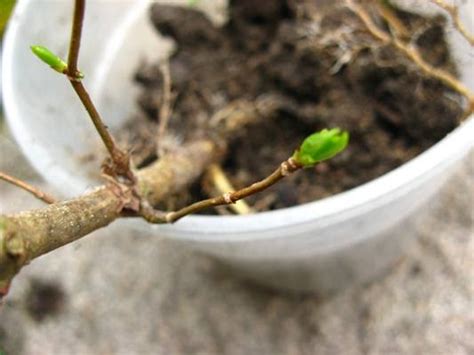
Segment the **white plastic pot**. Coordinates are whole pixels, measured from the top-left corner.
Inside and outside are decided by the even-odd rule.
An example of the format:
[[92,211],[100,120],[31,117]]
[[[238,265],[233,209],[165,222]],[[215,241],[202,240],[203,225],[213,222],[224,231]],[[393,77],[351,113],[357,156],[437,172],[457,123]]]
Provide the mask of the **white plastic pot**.
[[[362,186],[326,199],[291,208],[245,216],[190,216],[173,225],[152,226],[139,219],[120,221],[123,229],[169,238],[218,258],[238,272],[263,284],[282,289],[305,290],[327,293],[355,282],[365,282],[373,279],[398,260],[407,244],[414,237],[413,225],[454,169],[455,165],[474,144],[474,122],[472,118],[435,146],[399,168]],[[7,119],[15,137],[29,160],[51,185],[66,196],[78,195],[96,184],[89,171],[97,170],[97,162],[90,168],[83,157],[102,147],[85,112],[65,78],[49,69],[30,54],[30,44],[43,44],[62,56],[66,56],[72,5],[72,1],[20,0],[6,36],[4,46],[3,87]],[[120,127],[136,108],[134,102],[137,89],[132,82],[133,73],[144,58],[151,60],[166,53],[156,49],[169,47],[169,41],[164,45],[148,22],[147,11],[150,1],[89,1],[87,10],[80,62],[80,67],[86,75],[85,81],[112,131]],[[454,31],[450,31],[456,53],[460,58],[462,80],[474,89],[474,55]]]

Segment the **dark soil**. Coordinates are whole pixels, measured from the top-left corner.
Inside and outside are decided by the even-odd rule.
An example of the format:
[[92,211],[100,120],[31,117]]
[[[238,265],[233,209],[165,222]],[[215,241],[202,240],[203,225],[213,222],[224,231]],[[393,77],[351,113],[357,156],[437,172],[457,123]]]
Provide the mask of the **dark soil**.
[[[242,187],[266,176],[293,152],[306,135],[323,128],[340,127],[351,132],[351,141],[347,150],[336,158],[290,177],[262,195],[251,197],[247,201],[260,209],[274,209],[305,203],[355,187],[390,171],[427,149],[454,129],[463,110],[460,97],[436,81],[421,74],[418,69],[396,50],[375,40],[352,12],[335,2],[283,0],[262,1],[240,0],[231,2],[228,23],[218,29],[201,13],[194,9],[155,5],[151,8],[151,18],[159,33],[176,39],[177,49],[170,59],[172,89],[175,97],[166,144],[173,145],[208,133],[210,116],[236,100],[255,100],[263,95],[275,95],[280,98],[279,109],[270,117],[262,119],[260,123],[242,129],[231,143],[222,165],[235,187]],[[138,101],[145,115],[131,122],[132,131],[128,132],[138,165],[144,165],[156,158],[154,139],[163,81],[157,62],[142,66],[135,78],[144,90]],[[417,37],[415,41],[426,59],[435,65],[455,73],[444,39],[444,21],[440,18],[428,19],[402,12],[397,12],[405,25]],[[182,203],[204,197],[198,182]],[[378,19],[380,27],[386,26],[382,20]]]

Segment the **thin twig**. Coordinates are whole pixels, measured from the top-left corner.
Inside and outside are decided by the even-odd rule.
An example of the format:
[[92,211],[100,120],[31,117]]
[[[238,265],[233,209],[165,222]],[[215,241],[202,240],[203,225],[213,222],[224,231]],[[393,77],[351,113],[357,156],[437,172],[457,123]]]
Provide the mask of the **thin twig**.
[[70,42],[68,58],[68,72],[70,76],[74,78],[77,77],[78,69],[78,60],[81,41],[83,22],[85,10],[85,0],[76,0],[75,3],[72,28]]
[[429,0],[434,4],[446,11],[449,15],[451,19],[453,24],[460,34],[469,42],[471,46],[474,46],[474,34],[470,33],[464,25],[459,16],[459,11],[458,7],[453,5],[449,4],[442,0]]
[[127,178],[130,181],[135,181],[134,175],[130,168],[130,159],[128,154],[120,149],[116,144],[112,136],[108,130],[81,80],[81,74],[77,68],[82,32],[85,8],[85,0],[76,0],[74,10],[70,42],[68,61],[67,75],[72,86],[79,97],[83,105],[87,111],[94,125],[109,153],[113,162],[112,171],[115,175]]
[[468,99],[468,106],[467,110],[470,114],[474,109],[474,93],[466,86],[449,73],[444,70],[434,67],[425,61],[417,50],[405,43],[396,36],[392,37],[390,35],[378,28],[364,7],[351,0],[346,0],[347,5],[361,20],[365,25],[368,30],[373,36],[386,43],[394,46],[416,65],[428,76],[436,79],[442,82]]
[[160,67],[162,73],[163,81],[163,91],[160,109],[159,112],[159,123],[157,137],[157,147],[158,155],[161,156],[164,152],[162,141],[167,128],[171,113],[172,100],[171,93],[171,77],[170,73],[169,62],[165,61]]
[[[222,169],[218,164],[211,164],[208,169],[208,176],[211,181],[216,189],[221,193],[225,193],[231,191],[235,191],[235,189],[230,182],[225,173]],[[239,200],[229,206],[235,213],[243,215],[244,214],[249,214],[254,212],[250,206],[243,200]]]
[[148,222],[160,224],[167,223],[173,223],[187,215],[192,214],[207,208],[223,205],[229,205],[234,203],[239,200],[262,191],[268,188],[290,174],[302,168],[302,165],[298,164],[293,158],[290,158],[282,163],[272,174],[260,181],[237,191],[225,193],[217,197],[204,200],[192,204],[177,211],[169,212],[156,211],[146,204],[141,206],[142,207],[141,214]]
[[0,180],[3,180],[20,188],[30,193],[47,204],[51,204],[56,202],[56,199],[46,193],[31,185],[19,179],[0,171]]
[[133,180],[133,174],[130,169],[130,162],[129,155],[121,150],[116,144],[112,136],[109,132],[87,91],[81,81],[74,80],[70,80],[71,85],[78,96],[89,115],[95,127],[106,147],[114,164],[114,168],[117,175],[123,176]]
[[71,81],[71,85],[80,99],[84,107],[88,113],[94,125],[102,139],[107,149],[112,157],[116,154],[117,148],[112,136],[108,133],[107,126],[103,122],[98,111],[95,106],[87,91],[81,81]]

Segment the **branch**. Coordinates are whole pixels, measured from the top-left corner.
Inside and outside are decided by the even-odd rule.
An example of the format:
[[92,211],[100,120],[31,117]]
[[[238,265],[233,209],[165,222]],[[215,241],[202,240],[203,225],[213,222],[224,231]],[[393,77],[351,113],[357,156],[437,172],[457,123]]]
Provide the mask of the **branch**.
[[434,4],[441,8],[447,12],[451,18],[453,24],[460,34],[468,41],[471,46],[474,46],[474,34],[470,33],[466,28],[462,22],[459,16],[459,10],[457,6],[451,5],[442,0],[429,0]]
[[51,204],[55,202],[55,199],[51,196],[29,184],[21,180],[0,171],[0,180],[3,180],[20,188],[32,194],[32,195],[48,204]]
[[76,0],[74,9],[73,22],[71,33],[69,50],[68,59],[68,73],[72,78],[76,78],[78,75],[78,60],[81,41],[83,22],[85,10],[85,0]]
[[137,188],[117,183],[113,183],[99,187],[93,191],[78,198],[63,202],[52,204],[45,208],[12,215],[0,215],[0,299],[8,291],[8,287],[12,279],[21,268],[35,258],[87,235],[92,232],[109,224],[121,216],[129,215],[138,209],[137,190],[154,205],[170,195],[184,189],[198,177],[204,169],[215,157],[217,146],[208,140],[202,140],[182,147],[179,151],[167,156],[138,173]]
[[78,60],[80,48],[83,24],[86,2],[85,0],[75,0],[75,4],[73,16],[73,21],[71,33],[67,67],[64,72],[67,76],[74,90],[79,97],[83,105],[87,111],[94,125],[109,153],[113,163],[110,172],[115,176],[123,177],[133,183],[134,177],[130,167],[130,159],[129,155],[120,149],[116,144],[112,136],[109,132],[100,115],[92,101],[86,89],[81,81],[83,75],[78,69]]
[[[65,245],[109,224],[129,211],[138,201],[133,187],[113,183],[97,188],[93,191],[78,198],[63,202],[52,204],[45,208],[12,215],[0,215],[0,299],[2,294],[2,289],[6,290],[11,280],[22,266],[39,256]],[[183,147],[180,151],[164,158],[138,174],[138,189],[149,199],[150,203],[155,204],[170,195],[184,189],[197,178],[214,157],[213,155],[215,146],[212,142],[203,140]],[[156,189],[160,191],[153,193],[152,189]]]
[[[222,169],[218,164],[211,164],[207,170],[207,177],[218,192],[223,193],[235,190],[227,177],[225,173]],[[254,212],[252,208],[243,200],[238,200],[235,204],[231,204],[229,207],[236,213],[241,215],[244,214],[249,214]]]
[[116,144],[113,138],[109,132],[87,91],[81,81],[70,78],[70,82],[74,90],[80,99],[84,107],[88,113],[95,127],[106,147],[111,157],[113,164],[112,172],[119,176],[126,177],[130,182],[134,180],[133,174],[130,168],[130,159],[129,155],[121,150]]
[[336,128],[329,129],[325,129],[308,136],[290,158],[280,164],[280,166],[270,175],[264,179],[249,186],[237,191],[224,193],[223,195],[194,203],[177,211],[166,213],[152,209],[148,204],[142,203],[140,207],[140,213],[144,219],[151,223],[173,223],[185,216],[202,210],[211,207],[232,204],[239,200],[262,191],[275,184],[283,178],[300,169],[306,167],[311,167],[340,153],[346,148],[349,141],[349,133]]
[[408,45],[396,36],[392,37],[388,34],[380,29],[374,22],[365,8],[353,0],[346,0],[346,4],[349,9],[358,16],[372,35],[386,44],[391,44],[396,48],[415,64],[419,67],[418,68],[428,76],[436,79],[442,82],[468,99],[468,107],[463,117],[464,118],[474,111],[474,93],[466,86],[449,73],[444,70],[434,67],[425,61],[418,51],[414,48]]
[[11,215],[0,216],[0,300],[8,290],[11,280],[21,268],[35,258],[39,256],[84,236],[99,228],[106,226],[116,219],[121,213],[123,206],[123,200],[121,196],[115,193],[111,187],[100,187],[94,191],[77,199],[51,205],[43,209]]
[[206,208],[233,204],[242,199],[260,192],[275,184],[283,178],[300,169],[304,166],[297,162],[292,158],[290,158],[282,163],[272,174],[260,181],[237,191],[230,191],[219,196],[194,203],[177,211],[169,212],[164,212],[152,210],[146,205],[142,206],[142,215],[148,222],[160,224],[167,223],[173,223],[186,216],[200,211]]

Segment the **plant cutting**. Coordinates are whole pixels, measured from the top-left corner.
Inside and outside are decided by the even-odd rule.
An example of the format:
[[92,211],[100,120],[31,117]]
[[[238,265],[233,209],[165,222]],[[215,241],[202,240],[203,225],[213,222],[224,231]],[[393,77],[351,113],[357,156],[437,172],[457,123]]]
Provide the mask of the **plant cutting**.
[[[220,197],[179,209],[175,212],[166,212],[158,211],[154,208],[164,197],[164,191],[169,192],[177,191],[199,176],[212,160],[219,146],[234,134],[235,124],[219,124],[216,130],[219,136],[214,142],[205,136],[183,145],[182,149],[160,152],[160,156],[153,164],[145,166],[140,172],[134,172],[130,167],[128,153],[119,148],[107,130],[81,82],[82,78],[77,69],[77,57],[78,41],[71,41],[70,55],[65,68],[66,62],[51,54],[37,47],[33,47],[47,63],[67,75],[74,89],[90,114],[110,154],[110,159],[104,166],[104,172],[110,181],[105,187],[100,188],[86,196],[61,205],[61,214],[67,207],[70,218],[79,217],[73,212],[76,201],[80,207],[82,214],[73,234],[68,233],[64,230],[58,230],[69,241],[109,223],[120,215],[139,215],[152,222],[171,222],[202,207],[235,202],[239,198],[245,197],[265,187],[269,186],[282,177],[305,166],[312,166],[323,158],[329,158],[347,145],[347,135],[337,130],[322,131],[308,138],[292,157],[282,163],[274,173],[249,189],[238,189],[234,194],[223,193]],[[267,115],[276,110],[288,111],[294,103],[287,103],[283,100],[270,96],[259,101],[239,103],[238,111],[246,115],[225,115],[221,112],[217,115],[219,123],[238,122],[238,127],[255,124],[251,121]],[[9,243],[7,250],[10,257],[21,262],[9,268],[11,277],[22,262],[28,261],[30,257],[25,255],[22,249],[22,242],[10,237],[3,240]],[[44,217],[44,211],[37,214],[33,213],[29,215],[35,222],[34,227],[38,226],[39,219]],[[53,221],[58,220],[63,228],[72,220],[51,217]],[[43,253],[49,249],[41,246],[30,255],[36,256]],[[64,243],[55,238],[46,238],[54,241],[56,247]],[[22,223],[10,223],[10,228],[23,227]],[[97,215],[100,207],[102,220],[91,218]],[[462,84],[456,80],[452,81],[462,89]],[[75,19],[76,31],[81,21]],[[54,211],[54,205],[46,210]],[[176,105],[176,112],[181,109]],[[81,12],[76,9],[76,14]],[[40,238],[37,243],[42,243]],[[281,106],[282,100],[285,105]]]

